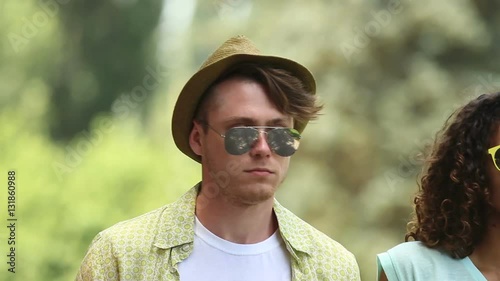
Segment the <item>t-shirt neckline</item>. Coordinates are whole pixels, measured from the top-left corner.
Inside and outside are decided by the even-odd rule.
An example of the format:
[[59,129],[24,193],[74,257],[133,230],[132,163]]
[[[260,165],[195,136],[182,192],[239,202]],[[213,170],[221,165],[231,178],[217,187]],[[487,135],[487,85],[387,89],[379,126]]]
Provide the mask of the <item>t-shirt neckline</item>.
[[235,255],[256,255],[265,253],[272,250],[281,245],[282,240],[277,229],[270,237],[263,241],[257,243],[249,244],[240,244],[229,241],[219,237],[207,229],[199,220],[195,215],[195,235],[212,247],[224,252]]

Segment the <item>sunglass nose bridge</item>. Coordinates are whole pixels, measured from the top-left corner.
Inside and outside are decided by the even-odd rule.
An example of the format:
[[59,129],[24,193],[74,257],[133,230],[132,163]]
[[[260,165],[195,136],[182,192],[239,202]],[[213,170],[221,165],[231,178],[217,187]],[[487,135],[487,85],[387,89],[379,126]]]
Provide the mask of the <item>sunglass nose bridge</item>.
[[268,134],[268,130],[270,129],[262,128],[257,128],[259,134],[259,138],[261,136],[263,136],[264,139],[267,140]]
[[262,143],[263,144],[267,146],[270,151],[272,151],[272,149],[268,141],[268,132],[266,128],[252,128],[255,129],[257,131],[257,135],[255,139],[251,145],[249,145],[253,148],[257,145]]

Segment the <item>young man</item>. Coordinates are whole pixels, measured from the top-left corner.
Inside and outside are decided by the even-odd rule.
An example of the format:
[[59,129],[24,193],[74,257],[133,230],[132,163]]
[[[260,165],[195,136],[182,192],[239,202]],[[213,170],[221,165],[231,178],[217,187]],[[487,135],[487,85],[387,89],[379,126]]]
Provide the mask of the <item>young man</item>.
[[315,280],[360,280],[358,265],[353,255],[339,244],[300,219],[279,204],[274,198],[275,191],[285,178],[291,155],[298,149],[300,134],[309,120],[316,117],[321,107],[316,104],[314,78],[306,68],[295,62],[284,58],[262,55],[246,37],[239,36],[230,39],[215,51],[183,88],[174,110],[172,128],[175,143],[182,152],[201,164],[202,181],[175,202],[145,215],[116,225],[100,233],[93,241],[77,276],[77,280]]

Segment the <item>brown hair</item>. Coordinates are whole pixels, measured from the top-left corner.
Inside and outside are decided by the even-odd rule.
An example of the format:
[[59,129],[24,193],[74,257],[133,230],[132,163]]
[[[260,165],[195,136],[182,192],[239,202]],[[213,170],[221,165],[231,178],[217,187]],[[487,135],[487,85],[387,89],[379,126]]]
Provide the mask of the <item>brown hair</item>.
[[311,93],[312,89],[307,89],[304,83],[290,72],[275,66],[265,65],[259,65],[252,63],[242,63],[231,68],[219,77],[204,93],[198,105],[195,116],[196,120],[208,121],[206,119],[209,101],[215,87],[222,82],[234,77],[243,77],[258,82],[265,88],[270,99],[280,112],[290,115],[293,119],[302,122],[318,118],[319,112],[324,106],[317,104],[317,96]]
[[404,240],[412,238],[423,243],[428,247],[442,250],[454,258],[462,258],[470,255],[485,233],[487,216],[491,209],[490,195],[486,170],[487,150],[491,144],[491,136],[496,132],[500,119],[500,93],[481,95],[453,113],[436,137],[430,156],[427,157],[419,191],[414,199],[415,207],[414,217],[408,225],[408,231]]

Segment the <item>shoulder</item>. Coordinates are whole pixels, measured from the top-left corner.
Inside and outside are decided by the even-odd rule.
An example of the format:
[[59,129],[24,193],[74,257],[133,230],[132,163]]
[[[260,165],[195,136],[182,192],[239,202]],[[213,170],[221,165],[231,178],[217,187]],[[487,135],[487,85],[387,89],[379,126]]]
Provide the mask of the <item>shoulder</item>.
[[380,264],[385,268],[385,265],[393,265],[396,267],[414,266],[422,260],[426,260],[433,259],[442,255],[439,251],[427,247],[422,243],[418,241],[412,241],[399,244],[383,253],[378,254],[377,258]]
[[123,250],[128,246],[150,246],[152,243],[158,228],[158,223],[162,214],[169,207],[167,205],[163,207],[131,219],[117,223],[114,225],[98,233],[91,243],[91,248],[112,247],[114,250],[119,252]]
[[158,220],[160,214],[164,208],[161,208],[138,217],[118,223],[98,233],[93,240],[81,264],[76,280],[119,280],[120,273],[119,268],[122,263],[118,260],[129,260],[128,253],[136,254],[148,252],[153,240],[154,227],[150,228],[153,223]]
[[352,254],[342,245],[314,227],[297,216],[287,209],[280,205],[275,208],[277,214],[280,227],[280,229],[287,238],[294,244],[293,246],[301,249],[302,250],[306,250],[310,248],[314,250],[314,252],[334,252],[332,253],[348,256],[352,256]]
[[275,210],[277,214],[281,232],[284,237],[289,243],[294,250],[306,253],[307,258],[305,258],[301,261],[306,261],[316,272],[320,276],[337,276],[339,273],[342,276],[348,276],[350,280],[359,280],[359,268],[354,255],[341,244],[301,219],[290,211],[282,206],[277,204]]
[[395,259],[406,259],[410,256],[415,259],[416,258],[431,259],[429,258],[436,259],[451,259],[448,255],[436,249],[429,248],[419,241],[412,241],[408,242],[402,243],[388,250],[386,253]]
[[[340,243],[325,234],[307,223],[303,222],[304,229],[308,232],[311,245],[311,259],[315,265],[313,266],[316,268],[323,268],[326,274],[331,265],[335,266],[334,269],[331,273],[339,278],[342,276],[349,276],[349,280],[359,280],[359,268],[355,256]],[[330,274],[325,275],[329,276]],[[340,276],[336,275],[340,274]]]
[[162,214],[170,206],[168,205],[162,207],[139,216],[131,219],[120,222],[104,230],[99,234],[102,236],[106,236],[111,238],[115,237],[126,236],[130,236],[131,233],[145,234],[149,233],[155,229]]
[[412,241],[399,244],[385,252],[377,255],[377,261],[380,274],[382,269],[390,281],[395,280],[429,280],[437,276],[446,275],[449,268],[456,268],[460,266],[458,260],[455,260],[445,253],[436,249],[429,248],[419,241]]
[[176,201],[137,217],[124,221],[118,223],[106,229],[98,234],[95,240],[104,240],[110,243],[119,244],[118,248],[123,245],[131,246],[136,248],[150,246],[156,241],[161,245],[170,244],[169,240],[178,237],[172,233],[184,234],[187,230],[192,230],[194,223],[194,213],[196,193],[196,189],[194,187]]
[[[135,218],[120,222],[98,233],[92,242],[84,258],[77,276],[77,280],[120,280],[124,279],[131,280],[159,280],[155,277],[147,278],[140,277],[144,274],[150,275],[156,272],[156,263],[163,263],[170,258],[170,251],[159,251],[155,249],[166,249],[190,242],[194,239],[194,214],[196,191],[194,187],[178,200],[174,202]],[[140,263],[141,267],[137,267]]]
[[342,260],[346,259],[347,260],[354,260],[354,255],[342,245],[342,244],[331,238],[322,232],[305,222],[304,221],[303,227],[308,233],[309,241],[313,247],[315,254],[326,254],[330,253]]
[[409,241],[411,242],[407,242],[399,244],[395,246],[387,251],[389,253],[390,251],[391,255],[400,255],[406,253],[407,256],[410,253],[421,255],[433,254],[432,253],[433,250],[428,248],[422,243],[418,241]]
[[332,280],[360,280],[359,266],[354,255],[341,244],[320,231],[309,225],[310,241],[311,245],[310,260],[317,274],[317,278],[321,280],[323,278],[335,278]]

